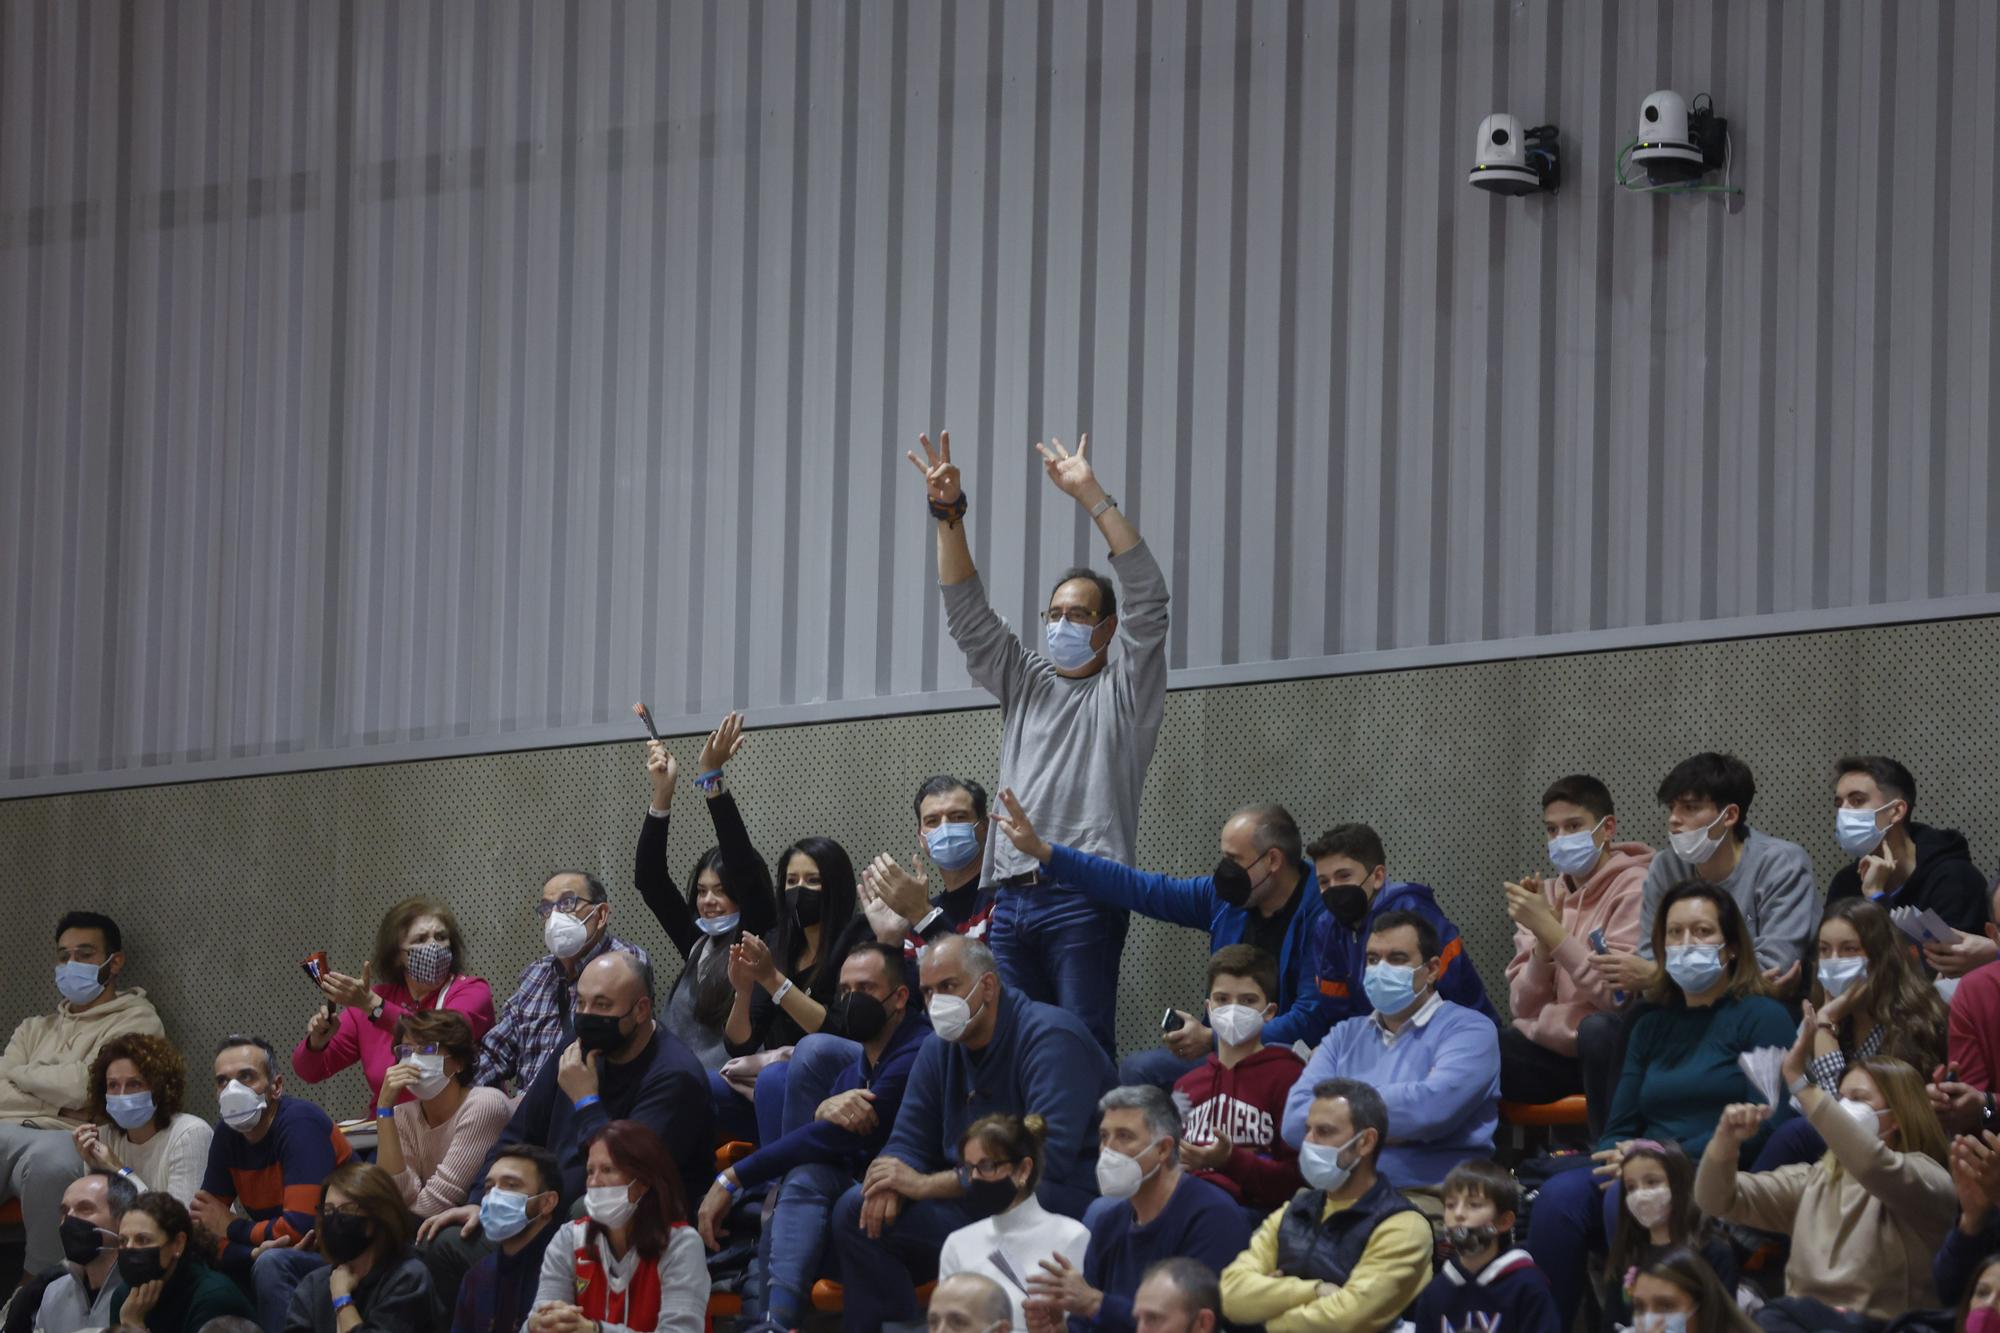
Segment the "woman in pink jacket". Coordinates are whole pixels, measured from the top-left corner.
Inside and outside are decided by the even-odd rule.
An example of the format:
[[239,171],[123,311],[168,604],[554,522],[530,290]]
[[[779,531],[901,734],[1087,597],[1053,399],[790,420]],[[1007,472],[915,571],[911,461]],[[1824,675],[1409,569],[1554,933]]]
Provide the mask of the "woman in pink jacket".
[[[398,1023],[408,1014],[431,1009],[448,1009],[462,1014],[471,1028],[475,1047],[495,1021],[491,990],[485,979],[464,974],[465,950],[457,921],[446,906],[426,899],[412,898],[391,907],[379,926],[373,955],[357,978],[328,970],[319,983],[329,1005],[317,1008],[292,1058],[295,1073],[307,1083],[317,1083],[360,1061],[368,1086],[368,1112],[371,1116],[386,1071],[395,1063],[394,1038]],[[382,978],[371,986],[371,974]]]
[[1612,1088],[1589,1088],[1578,1055],[1578,1024],[1593,1014],[1611,1012],[1621,1000],[1587,962],[1598,946],[1628,953],[1636,948],[1644,884],[1654,853],[1643,843],[1619,842],[1610,791],[1595,777],[1575,775],[1556,781],[1543,796],[1543,813],[1550,860],[1558,873],[1546,879],[1530,875],[1505,885],[1508,914],[1515,924],[1517,953],[1507,970],[1514,1027],[1501,1030],[1502,1100],[1544,1103],[1580,1093],[1588,1095],[1593,1136],[1608,1112]]

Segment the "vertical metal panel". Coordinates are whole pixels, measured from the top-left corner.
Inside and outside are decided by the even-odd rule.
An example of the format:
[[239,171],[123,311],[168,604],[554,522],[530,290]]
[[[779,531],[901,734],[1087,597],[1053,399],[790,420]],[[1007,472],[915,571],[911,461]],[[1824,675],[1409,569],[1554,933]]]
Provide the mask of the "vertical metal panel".
[[[772,722],[951,706],[973,697],[941,625],[930,536],[903,455],[918,431],[949,427],[972,494],[972,540],[996,607],[1027,629],[1057,571],[1102,545],[1039,473],[1030,443],[1090,431],[1094,456],[1174,577],[1176,682],[1192,684],[2000,609],[1992,383],[2000,374],[2000,177],[1991,143],[2000,16],[1976,0],[1644,6],[1190,0],[559,5],[542,0],[151,5],[0,5],[0,795],[572,741],[621,733],[631,697],[688,723],[742,705]],[[1709,94],[1732,125],[1735,198],[1626,195],[1610,168],[1653,87]],[[1475,124],[1490,109],[1563,125],[1565,188],[1554,198],[1494,200],[1463,185]]]

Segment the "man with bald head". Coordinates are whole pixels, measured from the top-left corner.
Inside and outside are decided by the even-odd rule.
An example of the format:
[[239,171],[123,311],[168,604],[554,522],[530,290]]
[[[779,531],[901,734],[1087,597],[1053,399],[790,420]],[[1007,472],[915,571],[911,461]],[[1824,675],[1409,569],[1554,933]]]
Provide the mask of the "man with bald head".
[[941,1280],[934,1289],[926,1318],[927,1333],[1008,1333],[1012,1328],[1012,1309],[1007,1293],[999,1284],[983,1274],[963,1272]]
[[576,983],[575,1038],[544,1064],[480,1168],[465,1205],[431,1216],[418,1231],[440,1300],[451,1309],[462,1274],[492,1247],[479,1236],[479,1211],[485,1180],[504,1144],[539,1144],[555,1153],[559,1167],[561,1216],[584,1194],[587,1143],[597,1131],[613,1120],[634,1120],[654,1131],[672,1155],[685,1187],[712,1174],[714,1138],[707,1074],[688,1047],[655,1021],[655,987],[651,965],[636,953],[611,949],[582,967]]
[[[1019,852],[1038,861],[1049,878],[1073,887],[1095,902],[1210,933],[1211,954],[1229,945],[1250,944],[1279,961],[1279,990],[1267,997],[1278,1009],[1261,1027],[1261,1040],[1268,1046],[1316,1045],[1332,1025],[1331,1001],[1319,988],[1316,941],[1324,908],[1312,863],[1304,857],[1300,828],[1284,806],[1270,803],[1242,806],[1225,821],[1218,838],[1219,859],[1213,872],[1188,879],[1138,870],[1114,860],[1050,842],[1037,832],[1013,791],[1001,794],[1006,817],[996,821]],[[1158,1048],[1128,1056],[1119,1067],[1120,1082],[1171,1088],[1179,1078],[1200,1067],[1216,1044],[1207,1014],[1176,1010],[1181,1021]]]
[[576,1011],[576,989],[583,967],[609,951],[620,951],[649,962],[646,950],[608,933],[611,906],[604,884],[583,871],[560,871],[546,879],[534,909],[539,915],[547,954],[526,968],[483,1040],[473,1082],[483,1086],[526,1088],[535,1078],[548,1058],[573,1038],[572,1016]]

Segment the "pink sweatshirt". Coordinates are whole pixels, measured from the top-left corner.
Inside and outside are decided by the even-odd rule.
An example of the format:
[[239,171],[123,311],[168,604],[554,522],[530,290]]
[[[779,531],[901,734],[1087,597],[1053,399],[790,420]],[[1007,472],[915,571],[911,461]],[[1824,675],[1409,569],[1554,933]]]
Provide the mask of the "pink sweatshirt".
[[[397,1023],[415,1008],[445,1008],[461,1013],[469,1023],[475,1048],[495,1021],[490,986],[483,978],[454,975],[441,990],[418,1005],[402,984],[382,983],[372,989],[385,1000],[380,1019],[372,1022],[360,1011],[348,1006],[341,1010],[336,1031],[323,1050],[314,1051],[303,1037],[294,1050],[292,1064],[297,1075],[309,1085],[325,1080],[360,1060],[369,1088],[369,1101],[363,1115],[372,1118],[383,1078],[394,1061],[393,1046]],[[407,1091],[401,1100],[414,1100]]]
[[1605,860],[1580,889],[1572,891],[1568,876],[1555,876],[1543,881],[1544,894],[1551,900],[1568,935],[1552,955],[1543,951],[1532,932],[1516,928],[1517,954],[1506,970],[1510,983],[1510,1006],[1516,1028],[1540,1045],[1564,1055],[1576,1055],[1578,1025],[1585,1016],[1614,1008],[1612,993],[1588,965],[1591,932],[1601,927],[1611,950],[1635,951],[1644,884],[1655,851],[1643,843],[1611,843]]

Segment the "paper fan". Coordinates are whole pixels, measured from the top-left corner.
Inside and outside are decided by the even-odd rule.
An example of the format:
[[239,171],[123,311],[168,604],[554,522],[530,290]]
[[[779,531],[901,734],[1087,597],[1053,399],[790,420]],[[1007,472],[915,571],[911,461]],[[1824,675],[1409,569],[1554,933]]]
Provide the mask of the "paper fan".
[[1768,1046],[1745,1051],[1738,1056],[1738,1063],[1752,1085],[1768,1104],[1774,1108],[1778,1106],[1782,1081],[1781,1067],[1788,1053],[1786,1047]]

